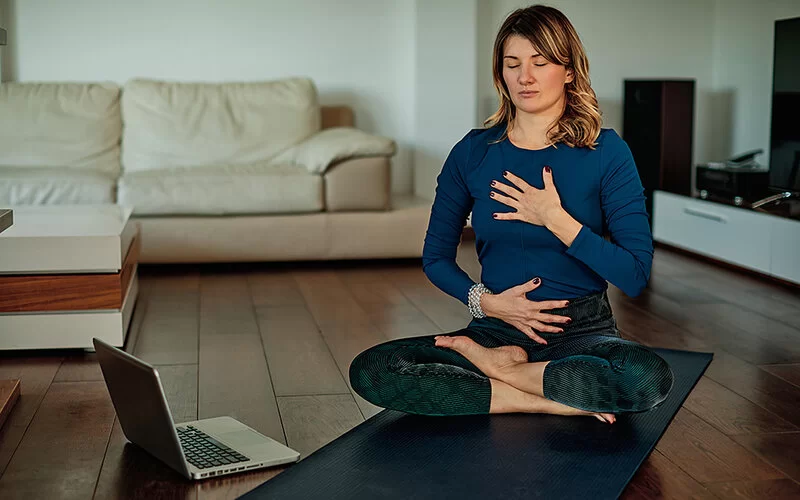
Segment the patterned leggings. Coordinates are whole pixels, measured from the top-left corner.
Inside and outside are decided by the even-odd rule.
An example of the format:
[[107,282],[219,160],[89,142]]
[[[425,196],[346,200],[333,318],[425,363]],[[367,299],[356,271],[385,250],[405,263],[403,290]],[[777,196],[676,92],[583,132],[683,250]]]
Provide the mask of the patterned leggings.
[[[559,324],[565,331],[561,333],[536,332],[549,343],[540,345],[511,325],[496,318],[473,319],[465,328],[444,335],[463,335],[488,348],[517,344],[526,350],[530,362],[551,361],[545,368],[543,375],[543,391],[546,398],[581,410],[612,413],[648,411],[665,400],[673,385],[673,373],[665,360],[641,344],[620,338],[606,292],[574,299],[565,307],[547,312],[572,318],[570,325]],[[353,389],[366,400],[378,406],[415,414],[436,416],[480,414],[489,414],[491,398],[491,380],[462,355],[451,349],[435,346],[435,334],[425,336],[393,340],[374,346],[359,354],[350,365],[349,376]]]

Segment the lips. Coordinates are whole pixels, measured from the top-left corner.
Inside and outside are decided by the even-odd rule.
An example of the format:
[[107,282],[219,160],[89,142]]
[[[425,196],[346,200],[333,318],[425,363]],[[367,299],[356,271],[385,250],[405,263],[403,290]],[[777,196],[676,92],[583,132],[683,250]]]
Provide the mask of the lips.
[[539,93],[538,91],[521,91],[519,94],[524,97],[528,97],[533,96]]

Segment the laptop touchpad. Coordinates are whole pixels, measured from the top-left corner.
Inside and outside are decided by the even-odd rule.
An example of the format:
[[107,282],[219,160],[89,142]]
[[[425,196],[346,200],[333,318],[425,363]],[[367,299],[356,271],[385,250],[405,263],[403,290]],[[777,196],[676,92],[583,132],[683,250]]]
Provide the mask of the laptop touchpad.
[[266,441],[264,437],[249,429],[244,429],[235,431],[219,434],[219,438],[230,447],[239,449],[255,445],[263,445]]

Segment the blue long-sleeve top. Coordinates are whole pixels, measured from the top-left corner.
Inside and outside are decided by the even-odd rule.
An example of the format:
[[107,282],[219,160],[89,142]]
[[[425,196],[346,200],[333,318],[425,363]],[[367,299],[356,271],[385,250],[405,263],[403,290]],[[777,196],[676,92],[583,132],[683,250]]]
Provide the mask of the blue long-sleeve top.
[[[530,300],[568,299],[605,291],[609,281],[631,297],[639,295],[649,280],[653,254],[653,245],[643,187],[629,147],[613,129],[601,129],[596,148],[572,148],[562,143],[539,150],[528,150],[513,145],[508,138],[496,143],[506,129],[504,124],[489,128],[472,130],[452,148],[437,179],[437,185],[423,248],[423,269],[429,280],[441,290],[467,304],[469,288],[475,283],[456,263],[457,250],[466,220],[471,210],[477,254],[482,268],[480,280],[495,294],[539,276],[543,284],[525,295]],[[583,226],[571,245],[567,246],[545,227],[518,220],[493,219],[494,212],[514,212],[514,208],[490,198],[492,180],[514,186],[502,173],[507,170],[539,189],[543,189],[543,167],[551,166],[555,187],[560,197],[562,207]],[[603,238],[605,228],[610,235],[610,241]]]

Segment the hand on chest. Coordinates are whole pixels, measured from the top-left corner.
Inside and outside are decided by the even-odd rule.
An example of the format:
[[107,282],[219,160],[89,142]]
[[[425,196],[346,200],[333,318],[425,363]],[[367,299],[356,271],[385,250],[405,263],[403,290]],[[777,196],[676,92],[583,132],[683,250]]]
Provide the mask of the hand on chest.
[[537,161],[507,161],[487,164],[475,170],[469,180],[469,188],[474,200],[473,215],[473,225],[491,221],[504,224],[530,224],[536,226],[543,226],[548,214],[561,207],[578,220],[588,220],[600,211],[599,182],[594,170],[585,163],[571,163],[555,158],[543,158]]

